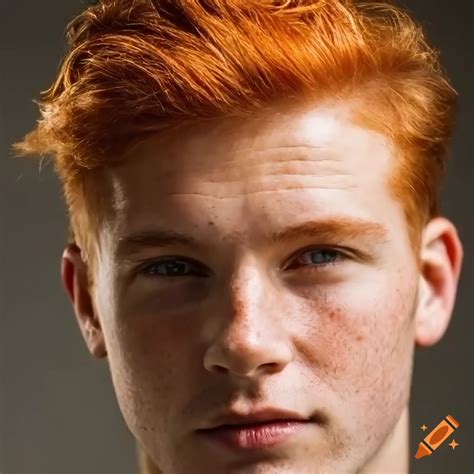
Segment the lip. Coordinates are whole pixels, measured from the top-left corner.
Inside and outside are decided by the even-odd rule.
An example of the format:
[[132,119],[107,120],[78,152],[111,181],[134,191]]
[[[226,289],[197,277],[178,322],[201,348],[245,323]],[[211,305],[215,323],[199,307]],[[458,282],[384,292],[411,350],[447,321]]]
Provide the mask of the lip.
[[231,449],[258,449],[274,447],[288,441],[301,430],[307,429],[309,425],[314,424],[314,420],[310,417],[306,417],[298,413],[275,408],[264,408],[246,413],[227,412],[214,418],[206,427],[197,430],[198,435],[210,442],[225,446]]
[[275,447],[288,441],[295,435],[313,423],[309,420],[302,421],[298,420],[274,420],[276,421],[265,422],[243,425],[225,425],[220,427],[204,430],[199,430],[199,435],[208,441],[235,450],[251,450]]
[[227,411],[220,414],[215,417],[205,426],[200,429],[208,429],[217,428],[223,425],[238,425],[283,420],[311,421],[311,417],[303,415],[297,412],[273,407],[263,407],[261,408],[257,408],[245,413],[234,411]]

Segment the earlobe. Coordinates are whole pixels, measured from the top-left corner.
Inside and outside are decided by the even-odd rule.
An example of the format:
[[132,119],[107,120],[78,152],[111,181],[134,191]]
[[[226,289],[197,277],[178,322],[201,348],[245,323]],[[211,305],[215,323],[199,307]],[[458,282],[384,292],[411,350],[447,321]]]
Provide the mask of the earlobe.
[[99,320],[94,308],[90,285],[88,278],[87,266],[82,257],[80,248],[74,244],[69,244],[64,250],[61,263],[61,274],[62,282],[71,302],[80,328],[85,341],[91,354],[98,358],[103,358],[107,356],[107,352],[105,346],[105,342]]
[[454,306],[463,255],[462,246],[453,223],[444,218],[438,217],[430,221],[424,230],[421,251],[421,260],[419,294],[419,302],[416,317],[416,343],[420,346],[430,346],[435,344],[443,337],[449,324]]

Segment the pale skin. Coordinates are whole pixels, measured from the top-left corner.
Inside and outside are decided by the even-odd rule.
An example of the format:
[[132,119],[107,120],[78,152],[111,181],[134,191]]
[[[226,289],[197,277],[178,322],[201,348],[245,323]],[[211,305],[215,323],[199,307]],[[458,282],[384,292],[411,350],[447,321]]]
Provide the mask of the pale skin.
[[[107,358],[119,405],[125,421],[143,449],[164,474],[246,473],[265,474],[408,472],[408,405],[415,346],[429,347],[442,339],[452,315],[463,250],[454,225],[442,216],[431,220],[422,231],[419,255],[422,265],[418,267],[400,202],[392,197],[387,181],[396,159],[396,150],[381,134],[352,123],[349,102],[318,104],[261,120],[235,119],[188,130],[175,135],[149,137],[129,152],[129,159],[106,173],[112,212],[100,228],[93,287],[88,286],[86,264],[78,247],[71,245],[64,251],[61,274],[89,351],[97,358]],[[256,405],[280,407],[308,416],[317,414],[322,420],[279,447],[255,453],[238,453],[205,443],[195,432],[226,407],[244,410]],[[164,230],[192,236],[198,243],[173,242],[163,248],[153,233]],[[293,233],[284,241],[270,241],[270,235],[312,221],[306,234]],[[169,269],[159,259],[171,260]]]

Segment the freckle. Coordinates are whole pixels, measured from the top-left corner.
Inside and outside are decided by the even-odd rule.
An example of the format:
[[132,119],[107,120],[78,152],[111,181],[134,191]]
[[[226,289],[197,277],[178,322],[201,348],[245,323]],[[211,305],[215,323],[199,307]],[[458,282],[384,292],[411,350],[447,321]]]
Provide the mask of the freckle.
[[209,221],[208,224],[211,225],[215,225],[213,221]]
[[363,340],[363,336],[362,335],[358,335],[357,337],[356,335],[356,340],[358,341],[362,341]]

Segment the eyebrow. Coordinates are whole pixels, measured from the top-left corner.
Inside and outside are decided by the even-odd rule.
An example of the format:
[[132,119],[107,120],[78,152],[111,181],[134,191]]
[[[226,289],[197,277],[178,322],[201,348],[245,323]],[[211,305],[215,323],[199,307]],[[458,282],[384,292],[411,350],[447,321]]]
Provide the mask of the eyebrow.
[[[299,239],[311,237],[326,240],[336,239],[343,240],[361,239],[365,241],[386,241],[388,231],[382,224],[355,218],[334,218],[329,220],[319,221],[311,221],[291,226],[267,236],[267,240],[271,245],[286,244]],[[134,233],[126,236],[120,237],[117,249],[117,255],[130,255],[136,253],[145,248],[164,248],[176,246],[184,246],[193,247],[203,250],[212,248],[215,244],[211,243],[205,243],[190,235],[171,230],[157,230],[152,230]]]

